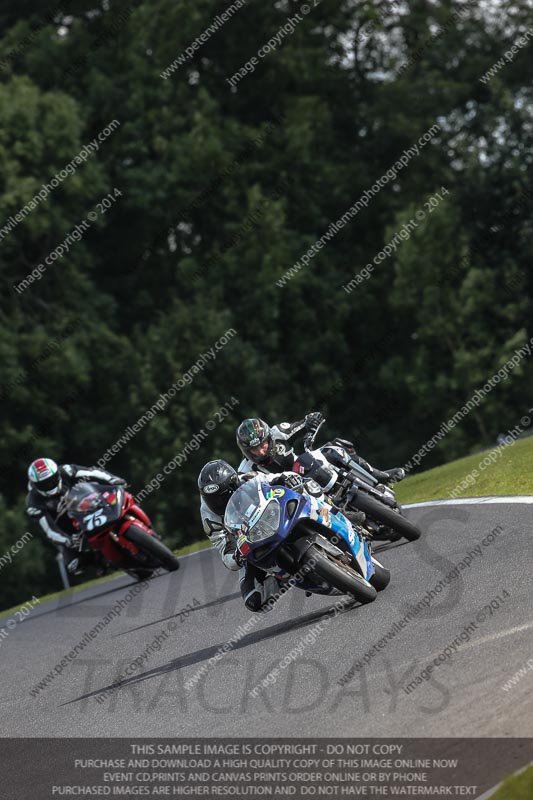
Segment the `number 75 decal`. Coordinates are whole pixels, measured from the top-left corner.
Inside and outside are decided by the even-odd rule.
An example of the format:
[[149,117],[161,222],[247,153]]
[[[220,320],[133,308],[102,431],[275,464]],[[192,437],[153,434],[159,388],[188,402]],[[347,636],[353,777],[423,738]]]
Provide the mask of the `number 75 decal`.
[[100,526],[106,522],[106,517],[104,513],[100,510],[97,511],[83,517],[83,521],[87,529],[87,530],[91,531],[96,527]]

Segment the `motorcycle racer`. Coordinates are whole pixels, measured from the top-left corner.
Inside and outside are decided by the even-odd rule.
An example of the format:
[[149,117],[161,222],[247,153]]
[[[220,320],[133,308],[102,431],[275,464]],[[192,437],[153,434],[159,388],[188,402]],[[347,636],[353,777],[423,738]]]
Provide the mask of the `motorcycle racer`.
[[[257,418],[245,419],[239,426],[236,433],[237,444],[244,457],[238,469],[239,473],[257,471],[265,473],[279,471],[292,470],[296,459],[293,445],[298,439],[314,433],[322,423],[323,417],[320,412],[311,412],[304,419],[293,423],[283,422],[271,428],[264,420]],[[352,458],[380,482],[393,482],[402,480],[405,476],[404,468],[395,468],[385,471],[373,467],[355,451],[353,444],[345,440],[335,441],[348,449]]]
[[63,552],[68,572],[75,573],[80,565],[75,548],[77,534],[67,514],[62,500],[75,484],[82,481],[94,481],[110,485],[125,485],[125,480],[99,468],[89,468],[73,464],[58,465],[55,461],[49,458],[38,458],[31,463],[28,470],[28,492],[25,503],[26,514],[37,524],[48,540],[58,548],[64,548]]
[[232,571],[240,570],[239,578],[241,594],[246,607],[251,611],[257,612],[263,610],[271,598],[279,596],[282,585],[279,580],[245,561],[241,561],[234,536],[224,527],[224,512],[231,496],[244,482],[251,480],[260,480],[274,486],[283,486],[298,491],[305,491],[314,496],[321,496],[322,490],[315,482],[304,479],[294,473],[286,472],[266,476],[251,472],[240,475],[225,461],[219,459],[208,462],[199,473],[198,484],[201,498],[200,513],[204,530],[213,545],[219,550],[224,566]]

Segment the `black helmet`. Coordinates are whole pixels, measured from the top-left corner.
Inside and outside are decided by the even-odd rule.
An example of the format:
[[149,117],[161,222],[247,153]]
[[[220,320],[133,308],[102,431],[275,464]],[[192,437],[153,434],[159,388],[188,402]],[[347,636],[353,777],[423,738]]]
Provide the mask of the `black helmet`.
[[[268,424],[262,420],[257,418],[246,419],[239,425],[236,435],[237,445],[245,457],[256,464],[268,464],[271,460],[274,454],[275,446],[270,428]],[[267,447],[259,456],[255,451],[266,443]]]
[[239,484],[237,471],[227,462],[221,459],[209,461],[202,469],[198,478],[198,487],[201,495],[210,510],[219,516],[223,516],[228,502],[231,496],[238,487]]

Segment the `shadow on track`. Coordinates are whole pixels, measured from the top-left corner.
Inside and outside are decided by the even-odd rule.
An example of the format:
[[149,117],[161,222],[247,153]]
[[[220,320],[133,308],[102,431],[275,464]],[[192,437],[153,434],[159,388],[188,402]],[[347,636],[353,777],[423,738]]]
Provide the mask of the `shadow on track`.
[[[140,683],[180,669],[207,661],[221,650],[225,643],[223,642],[172,660],[172,661],[141,674],[124,680],[118,685],[112,684],[82,695],[59,705],[59,707],[69,705],[98,695],[111,689],[117,690],[130,685]],[[248,634],[234,644],[229,652],[233,652],[271,638],[304,628],[332,613],[335,607],[330,607],[306,615],[297,619],[273,625],[268,628]],[[339,611],[336,615],[341,615],[351,610],[357,605],[357,601],[350,602],[347,598],[347,604],[343,610]]]
[[[236,599],[241,597],[240,591],[220,597],[207,603],[188,609],[189,612],[198,611]],[[137,631],[150,626],[178,617],[183,612],[178,612],[176,613],[144,624],[124,631],[113,636],[112,638],[117,638],[126,634]]]
[[[70,602],[65,602],[52,609],[43,612],[37,615],[33,614],[26,620],[29,621],[40,618],[47,615],[61,612],[63,610],[72,608],[85,602],[106,596],[120,590],[131,588],[133,586],[137,585],[137,581],[132,581],[132,582],[120,585],[112,589],[77,600]],[[51,603],[55,601],[47,601]],[[80,591],[84,591],[82,588]],[[153,580],[154,578],[149,579]]]
[[[49,614],[56,614],[89,601],[96,600],[118,591],[129,589],[136,585],[140,582],[132,579],[127,575],[119,575],[109,581],[121,580],[125,579],[129,581],[128,583],[122,583],[118,586],[115,586],[105,591],[90,595],[70,602],[68,598],[73,597],[82,592],[89,591],[91,587],[84,589],[80,587],[79,592],[75,592],[62,598],[58,598],[58,601],[63,600],[65,601],[53,608],[45,611],[39,614],[33,614],[27,618],[20,621],[27,622],[38,619]],[[146,579],[149,583],[170,574],[163,570]],[[55,603],[53,599],[47,603]]]
[[380,542],[376,546],[373,541],[372,545],[372,553],[375,554],[383,552],[387,552],[410,544],[413,544],[407,540],[400,539],[399,541],[393,540],[394,541],[386,540],[373,540],[376,542]]

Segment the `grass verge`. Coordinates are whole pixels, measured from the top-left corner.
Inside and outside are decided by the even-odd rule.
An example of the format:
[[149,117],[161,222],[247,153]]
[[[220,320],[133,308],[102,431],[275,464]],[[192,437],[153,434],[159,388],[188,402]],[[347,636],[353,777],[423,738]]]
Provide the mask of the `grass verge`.
[[[491,495],[526,495],[533,494],[533,435],[501,448],[496,448],[463,458],[407,478],[395,487],[398,500],[401,504],[438,499],[446,499],[463,481],[468,480],[469,484],[456,497],[477,497]],[[489,457],[495,459],[489,464],[485,463]]]
[[505,780],[501,786],[494,794],[490,796],[490,800],[530,800],[533,796],[533,765],[522,772]]

